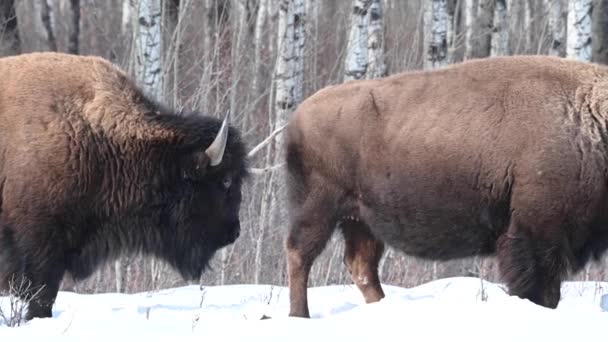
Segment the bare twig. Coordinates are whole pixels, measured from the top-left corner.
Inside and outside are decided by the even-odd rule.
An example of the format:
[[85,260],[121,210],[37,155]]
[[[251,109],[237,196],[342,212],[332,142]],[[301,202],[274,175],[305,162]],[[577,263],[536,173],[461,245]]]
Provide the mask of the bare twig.
[[270,172],[274,170],[284,166],[285,164],[286,163],[281,163],[279,164],[278,164],[270,166],[263,168],[251,168],[249,169],[249,173],[255,175],[262,175],[268,172]]
[[22,277],[17,283],[14,278],[9,281],[9,290],[8,297],[9,303],[8,312],[4,312],[0,306],[0,321],[4,321],[5,326],[14,327],[21,326],[25,318],[25,311],[31,301],[36,299],[44,287],[45,286],[34,287],[30,281],[24,277]]
[[256,146],[252,149],[250,151],[247,155],[247,159],[252,157],[263,148],[277,135],[286,128],[287,124],[284,125],[276,129],[266,138]]

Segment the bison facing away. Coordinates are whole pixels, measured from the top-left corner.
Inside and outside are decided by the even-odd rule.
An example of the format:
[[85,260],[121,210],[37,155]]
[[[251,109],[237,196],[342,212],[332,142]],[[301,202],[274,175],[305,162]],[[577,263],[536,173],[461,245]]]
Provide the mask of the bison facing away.
[[561,281],[569,271],[579,270],[592,256],[598,258],[608,245],[608,67],[548,57],[525,57],[504,57],[470,61],[435,71],[405,73],[377,80],[355,81],[322,89],[300,105],[289,124],[286,157],[289,179],[291,227],[286,240],[290,294],[290,315],[308,317],[307,282],[310,268],[337,226],[346,238],[344,260],[353,280],[369,303],[384,297],[376,269],[385,243],[410,255],[437,260],[497,254],[501,273],[512,294],[550,308],[558,306]]
[[216,119],[195,115],[184,116],[174,115],[147,98],[122,71],[100,58],[74,56],[52,53],[37,53],[0,59],[0,206],[0,285],[7,287],[11,279],[26,278],[34,289],[42,289],[37,298],[30,303],[27,318],[49,317],[62,278],[67,271],[76,279],[86,278],[103,262],[124,253],[144,253],[164,259],[188,279],[197,279],[217,249],[235,242],[240,232],[239,214],[242,181],[246,173],[245,150],[237,131]]

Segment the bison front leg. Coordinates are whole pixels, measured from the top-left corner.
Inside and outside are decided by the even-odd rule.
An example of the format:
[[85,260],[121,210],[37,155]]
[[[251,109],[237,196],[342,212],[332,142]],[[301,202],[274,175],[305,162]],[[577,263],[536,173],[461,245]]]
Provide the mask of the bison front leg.
[[48,265],[49,269],[37,271],[40,273],[26,272],[25,277],[28,280],[32,279],[28,289],[25,294],[26,298],[29,302],[26,320],[30,320],[34,318],[45,318],[52,317],[52,310],[65,270],[63,266],[59,263],[53,263]]
[[342,224],[342,229],[345,240],[345,251],[344,260],[352,279],[364,296],[366,303],[376,302],[383,298],[384,294],[379,280],[378,269],[378,265],[384,250],[384,244],[373,236],[366,225],[358,221],[347,221]]
[[498,258],[500,272],[509,289],[509,294],[527,299],[539,305],[550,308],[556,308],[560,299],[560,288],[562,274],[566,271],[568,263],[566,257],[565,248],[560,242],[535,236],[529,230],[517,227],[513,222],[509,230],[498,239]]
[[[26,320],[30,320],[34,318],[43,318],[52,317],[52,309],[62,280],[65,272],[65,266],[63,259],[62,251],[52,246],[53,244],[49,242],[43,245],[39,243],[42,240],[32,240],[33,235],[22,236],[17,247],[20,252],[24,266],[23,271],[20,275],[15,275],[12,286],[14,291],[24,300],[28,303],[28,307]],[[47,231],[54,231],[50,227]],[[47,235],[46,239],[51,239]]]

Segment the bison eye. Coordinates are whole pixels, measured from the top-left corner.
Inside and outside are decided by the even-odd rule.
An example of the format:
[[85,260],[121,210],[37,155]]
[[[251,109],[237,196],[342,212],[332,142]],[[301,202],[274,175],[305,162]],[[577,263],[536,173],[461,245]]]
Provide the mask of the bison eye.
[[232,177],[230,176],[225,176],[222,181],[222,183],[225,189],[231,188],[230,187],[232,183]]

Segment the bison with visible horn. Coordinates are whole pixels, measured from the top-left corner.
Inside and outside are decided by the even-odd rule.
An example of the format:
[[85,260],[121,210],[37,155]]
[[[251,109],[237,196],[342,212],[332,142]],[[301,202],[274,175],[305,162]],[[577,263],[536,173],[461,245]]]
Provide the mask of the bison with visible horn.
[[608,248],[608,67],[551,57],[519,56],[474,60],[433,71],[409,72],[375,80],[354,81],[321,90],[299,105],[288,127],[286,158],[289,177],[291,225],[286,241],[290,295],[290,315],[308,317],[307,284],[310,268],[337,226],[345,237],[344,261],[354,281],[368,303],[384,297],[377,268],[385,243],[410,255],[437,260],[497,254],[501,274],[511,293],[546,307],[555,308],[560,300],[560,284],[569,271],[579,270],[593,257],[597,258]]
[[246,173],[245,148],[237,131],[224,121],[198,115],[178,116],[150,100],[121,70],[101,58],[49,53],[34,53],[0,59],[0,285],[8,287],[11,279],[25,278],[39,294],[29,304],[27,319],[52,316],[52,307],[65,272],[77,279],[87,278],[102,262],[125,253],[143,253],[164,259],[179,271],[185,279],[198,279],[216,250],[235,241],[240,233],[239,213],[242,181]]

